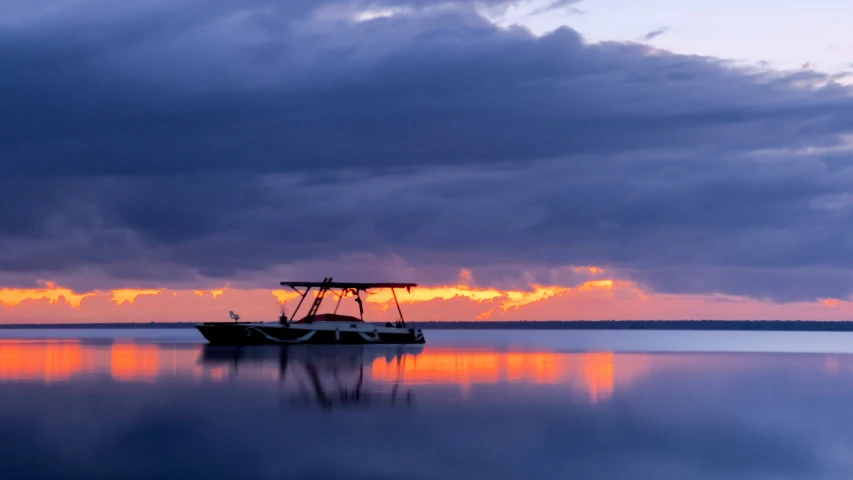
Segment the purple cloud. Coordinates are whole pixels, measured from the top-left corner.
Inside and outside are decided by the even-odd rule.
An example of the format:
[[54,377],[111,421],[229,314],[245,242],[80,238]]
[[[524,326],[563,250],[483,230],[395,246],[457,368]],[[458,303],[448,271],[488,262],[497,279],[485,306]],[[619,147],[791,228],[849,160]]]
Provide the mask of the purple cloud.
[[[13,74],[0,77],[0,96],[7,102],[0,114],[0,199],[7,207],[0,212],[0,282],[25,284],[39,278],[63,278],[82,287],[271,278],[276,271],[338,257],[395,258],[432,279],[453,279],[462,265],[480,271],[483,282],[506,282],[505,265],[532,270],[568,264],[606,264],[660,291],[737,293],[783,300],[848,295],[853,289],[848,225],[853,207],[847,193],[851,172],[847,136],[853,125],[853,101],[849,88],[816,71],[783,72],[735,67],[721,59],[672,54],[629,43],[588,43],[567,27],[539,37],[520,27],[501,29],[476,13],[469,2],[371,2],[370,7],[411,7],[396,15],[358,22],[350,14],[369,3],[291,2],[212,3],[204,9],[195,1],[116,4],[92,1],[43,12],[14,2],[0,27],[0,53]],[[395,263],[364,262],[376,272]]]

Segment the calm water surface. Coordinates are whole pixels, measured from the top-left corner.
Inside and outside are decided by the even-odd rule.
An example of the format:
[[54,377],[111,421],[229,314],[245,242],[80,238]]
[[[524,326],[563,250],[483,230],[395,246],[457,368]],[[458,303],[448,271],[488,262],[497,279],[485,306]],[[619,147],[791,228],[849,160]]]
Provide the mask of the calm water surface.
[[847,333],[703,332],[429,331],[427,346],[212,348],[192,330],[0,330],[0,479],[166,478],[315,479],[775,479],[850,479],[853,472],[853,337]]

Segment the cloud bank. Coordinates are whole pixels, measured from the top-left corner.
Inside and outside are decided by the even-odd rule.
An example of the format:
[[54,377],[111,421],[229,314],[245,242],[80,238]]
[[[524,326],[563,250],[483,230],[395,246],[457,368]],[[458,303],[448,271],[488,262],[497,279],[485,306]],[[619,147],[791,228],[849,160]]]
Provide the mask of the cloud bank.
[[500,28],[482,15],[520,2],[413,1],[209,2],[64,2],[9,2],[0,7],[0,52],[6,74],[0,76],[0,203],[0,285],[29,287],[46,278],[78,290],[157,287],[218,288],[224,281],[270,289],[282,276],[395,277],[427,283],[449,282],[466,266],[480,285],[521,285],[566,265],[604,265],[648,290],[664,293],[721,293],[784,301],[844,298],[853,292],[850,169],[853,96],[830,76],[810,71],[767,71],[714,58],[678,55],[633,43],[588,43],[568,26],[538,37],[521,27]]

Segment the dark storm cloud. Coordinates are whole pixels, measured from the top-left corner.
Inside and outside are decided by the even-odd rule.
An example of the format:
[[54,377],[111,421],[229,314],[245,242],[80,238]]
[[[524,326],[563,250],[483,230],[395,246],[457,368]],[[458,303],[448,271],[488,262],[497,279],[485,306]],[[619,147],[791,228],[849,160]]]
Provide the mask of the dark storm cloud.
[[[658,52],[637,44],[587,44],[568,27],[538,38],[521,28],[500,29],[473,11],[470,2],[388,1],[376,2],[231,2],[75,3],[44,11],[15,2],[0,8],[15,13],[0,20],[0,97],[5,102],[0,112],[0,256],[1,281],[30,284],[37,278],[61,278],[81,288],[122,285],[235,279],[282,264],[310,265],[329,255],[397,255],[435,281],[453,280],[461,266],[473,267],[483,283],[509,281],[489,274],[506,266],[608,265],[660,291],[740,293],[785,300],[845,295],[853,290],[851,243],[850,155],[842,137],[853,125],[853,101],[848,90],[818,72],[768,72],[735,67],[717,59]],[[362,8],[412,7],[393,17],[355,23],[348,18]],[[386,268],[368,260],[365,265],[377,272]],[[497,9],[509,2],[488,2]]]
[[228,9],[221,4],[195,18],[179,3],[159,11],[70,20],[58,26],[47,19],[4,31],[2,51],[9,73],[0,83],[0,93],[10,101],[0,120],[5,126],[0,152],[6,171],[30,174],[147,174],[220,170],[279,172],[358,165],[363,167],[528,161],[557,155],[629,151],[641,148],[681,148],[712,144],[716,148],[754,148],[827,141],[850,126],[851,100],[830,88],[817,93],[794,89],[792,82],[806,78],[769,78],[724,68],[709,59],[670,55],[651,55],[639,45],[584,45],[577,33],[564,28],[539,39],[520,29],[502,30],[465,8],[357,23],[309,21],[290,12],[298,7]]

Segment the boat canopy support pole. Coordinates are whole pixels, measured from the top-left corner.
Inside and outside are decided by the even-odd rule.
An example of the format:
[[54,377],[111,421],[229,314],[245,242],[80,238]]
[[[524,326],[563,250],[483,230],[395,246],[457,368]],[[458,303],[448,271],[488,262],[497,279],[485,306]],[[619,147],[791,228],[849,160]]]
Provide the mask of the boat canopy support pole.
[[333,313],[336,314],[340,305],[341,302],[345,295],[346,295],[347,291],[346,289],[342,289],[342,290],[339,296],[338,295],[338,300],[335,308]]
[[392,294],[399,314],[401,323],[404,328],[406,327],[405,321],[397,298],[396,293],[394,288],[391,288]]
[[298,311],[304,300],[311,288],[312,287],[307,287],[305,291],[303,292],[294,287],[291,286],[290,288],[299,294],[301,298],[291,316],[292,320],[296,318],[296,315]]

